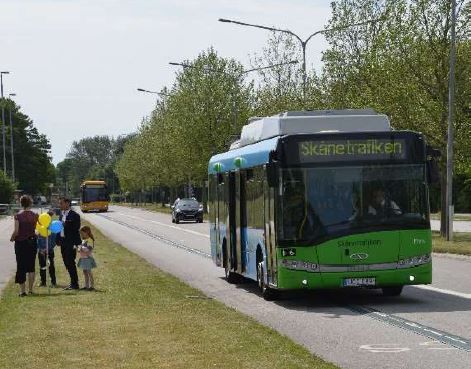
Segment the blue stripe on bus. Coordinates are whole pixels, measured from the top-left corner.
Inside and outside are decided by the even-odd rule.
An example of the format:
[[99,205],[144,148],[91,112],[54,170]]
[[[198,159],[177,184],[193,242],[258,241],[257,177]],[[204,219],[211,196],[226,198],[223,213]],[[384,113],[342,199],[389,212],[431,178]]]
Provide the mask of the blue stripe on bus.
[[[249,168],[268,163],[270,152],[276,149],[279,137],[274,137],[274,138],[266,140],[216,155],[210,159],[208,167],[208,173],[213,174],[218,172],[215,168],[215,164],[219,164],[222,166],[219,172],[226,172],[242,168]],[[241,160],[235,160],[239,158]]]

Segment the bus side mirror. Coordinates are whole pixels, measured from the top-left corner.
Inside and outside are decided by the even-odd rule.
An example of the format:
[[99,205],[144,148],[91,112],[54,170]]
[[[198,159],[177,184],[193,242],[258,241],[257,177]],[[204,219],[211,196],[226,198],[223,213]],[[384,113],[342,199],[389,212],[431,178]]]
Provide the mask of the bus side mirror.
[[426,151],[427,157],[426,167],[427,171],[427,180],[429,184],[438,184],[440,181],[440,170],[438,164],[438,159],[441,155],[440,151],[429,146],[427,146],[427,153]]
[[274,163],[268,163],[266,166],[267,178],[267,182],[269,187],[274,188],[278,187],[278,176],[277,165]]

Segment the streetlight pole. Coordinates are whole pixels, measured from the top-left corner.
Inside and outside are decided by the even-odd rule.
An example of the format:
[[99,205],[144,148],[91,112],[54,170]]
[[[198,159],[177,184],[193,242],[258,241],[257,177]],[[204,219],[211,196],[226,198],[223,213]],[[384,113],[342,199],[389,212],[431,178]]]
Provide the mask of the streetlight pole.
[[455,81],[456,44],[456,0],[452,0],[451,29],[450,61],[449,72],[449,88],[448,111],[448,121],[447,144],[447,167],[446,190],[446,223],[445,227],[446,231],[446,241],[453,241],[453,187],[453,139],[454,135],[453,122],[454,98],[455,93],[454,89]]
[[307,82],[306,52],[307,44],[313,37],[320,34],[324,34],[330,32],[342,30],[356,26],[364,25],[370,23],[375,22],[379,19],[372,20],[368,20],[361,22],[339,27],[327,28],[320,30],[316,31],[309,36],[304,40],[299,36],[290,30],[277,28],[254,24],[247,23],[228,19],[221,18],[217,20],[224,23],[231,23],[239,25],[263,29],[274,32],[279,32],[287,34],[293,37],[298,40],[301,46],[302,52],[302,67],[303,89],[303,102],[305,105]]
[[[14,151],[14,139],[13,128],[12,113],[12,109],[10,106],[9,111],[10,130],[10,134],[11,154],[11,160],[12,172],[11,170],[12,177],[12,181],[15,182],[15,170]],[[16,96],[16,93],[11,93],[10,92],[9,97],[10,101],[12,97]]]
[[6,176],[6,142],[5,133],[6,135],[5,126],[4,102],[3,100],[4,96],[3,91],[3,75],[5,74],[9,74],[9,72],[7,71],[0,71],[0,87],[1,93],[0,98],[1,96],[2,107],[1,112],[2,110],[2,135],[3,155],[3,171]]

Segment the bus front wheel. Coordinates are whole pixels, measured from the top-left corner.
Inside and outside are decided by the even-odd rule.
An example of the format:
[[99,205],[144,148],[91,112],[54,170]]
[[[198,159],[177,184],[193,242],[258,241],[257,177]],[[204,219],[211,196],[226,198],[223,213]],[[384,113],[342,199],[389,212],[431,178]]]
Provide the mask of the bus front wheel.
[[398,296],[402,293],[403,287],[404,286],[392,286],[390,287],[384,287],[382,288],[382,292],[384,296]]
[[263,298],[268,301],[278,300],[279,296],[279,292],[275,290],[268,287],[264,279],[264,270],[263,261],[259,261],[257,265],[257,283]]

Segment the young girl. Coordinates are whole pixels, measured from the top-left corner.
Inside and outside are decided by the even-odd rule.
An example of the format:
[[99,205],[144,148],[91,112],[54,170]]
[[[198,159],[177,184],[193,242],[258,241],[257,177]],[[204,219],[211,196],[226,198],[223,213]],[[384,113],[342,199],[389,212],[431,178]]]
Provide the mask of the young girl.
[[79,253],[80,257],[78,263],[78,267],[82,269],[83,271],[85,282],[85,286],[81,289],[92,291],[94,290],[94,280],[92,272],[92,269],[97,266],[92,254],[95,239],[91,231],[90,227],[86,226],[82,226],[80,230],[80,235],[82,240],[82,244],[78,248]]

